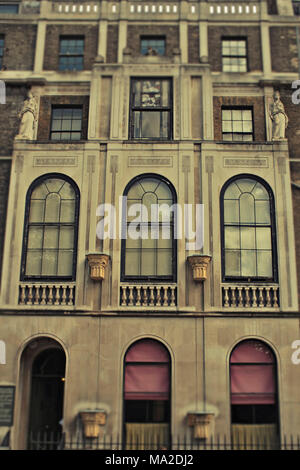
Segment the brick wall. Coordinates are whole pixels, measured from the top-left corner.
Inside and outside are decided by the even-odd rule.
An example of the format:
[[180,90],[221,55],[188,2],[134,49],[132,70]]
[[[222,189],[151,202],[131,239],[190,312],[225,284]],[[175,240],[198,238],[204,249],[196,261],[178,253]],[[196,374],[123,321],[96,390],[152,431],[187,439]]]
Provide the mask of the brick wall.
[[272,70],[276,72],[298,72],[298,55],[297,48],[296,29],[293,27],[271,27],[270,30],[271,57],[272,63]]
[[19,119],[18,114],[22,108],[23,102],[26,97],[27,91],[25,87],[20,87],[16,86],[6,85],[6,104],[1,104],[0,123],[0,155],[5,156],[12,155],[13,147],[13,141],[15,136],[18,132],[20,120]]
[[277,5],[276,0],[267,0],[267,8],[268,14],[278,14]]
[[300,104],[293,104],[292,99],[292,93],[297,89],[292,89],[290,85],[285,87],[282,86],[278,88],[280,92],[281,100],[284,105],[286,114],[287,114],[289,120],[287,129],[286,130],[286,136],[288,140],[290,158],[300,158],[300,148],[299,144],[300,140]]
[[82,140],[87,140],[88,120],[89,96],[42,96],[40,99],[40,107],[39,112],[38,127],[37,140],[49,140],[51,124],[51,113],[53,105],[64,105],[68,106],[70,105],[74,106],[78,105],[82,105],[83,109],[82,118]]
[[199,46],[199,26],[197,25],[189,25],[188,30],[188,62],[191,63],[199,63],[199,53],[200,55]]
[[246,37],[248,46],[248,71],[262,70],[262,61],[260,37],[260,27],[236,27],[232,26],[216,27],[208,27],[209,60],[213,71],[222,71],[222,37]]
[[127,47],[131,49],[133,55],[140,55],[140,37],[144,35],[148,36],[166,36],[166,48],[165,55],[168,57],[172,57],[174,48],[179,48],[179,31],[178,26],[154,25],[129,25],[127,35]]
[[118,25],[116,24],[109,24],[107,30],[107,44],[106,61],[109,63],[116,63],[118,60]]
[[7,209],[7,204],[9,185],[11,161],[7,160],[0,160],[0,221],[1,219],[0,228],[0,278],[1,278],[3,251],[5,231],[5,225]]
[[214,136],[215,140],[222,140],[222,115],[221,110],[222,106],[243,107],[253,107],[254,134],[254,140],[259,141],[266,141],[265,126],[265,120],[264,101],[263,97],[225,97],[214,97],[213,101],[214,115]]
[[73,36],[71,35],[84,36],[85,41],[84,44],[84,70],[90,70],[97,54],[98,40],[98,26],[92,25],[91,26],[87,25],[76,24],[76,26],[72,25],[47,25],[44,61],[44,70],[58,70],[59,59],[60,39],[60,35]]
[[34,65],[34,60],[36,37],[36,25],[0,24],[0,35],[4,35],[4,39],[3,70],[32,70]]

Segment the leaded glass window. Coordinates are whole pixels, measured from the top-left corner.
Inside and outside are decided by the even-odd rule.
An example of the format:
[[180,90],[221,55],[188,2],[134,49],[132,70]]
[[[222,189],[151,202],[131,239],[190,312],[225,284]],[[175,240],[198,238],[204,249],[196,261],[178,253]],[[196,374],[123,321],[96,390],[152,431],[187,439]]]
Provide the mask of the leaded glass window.
[[233,38],[222,38],[222,70],[225,72],[247,72],[247,43],[246,39],[240,38],[235,39]]
[[223,140],[230,141],[253,141],[253,122],[252,109],[222,108],[222,136]]
[[84,37],[69,36],[71,37],[61,37],[60,40],[59,65],[59,71],[78,71],[83,70],[84,62]]
[[273,197],[271,192],[264,183],[250,177],[241,177],[234,180],[226,186],[222,193],[223,217],[223,274],[224,280],[237,279],[248,279],[275,280],[276,272],[275,251],[276,253],[274,218],[274,206]]
[[52,107],[52,114],[50,136],[50,140],[80,140],[82,136],[82,107]]
[[39,180],[30,188],[27,199],[22,274],[23,279],[34,278],[59,278],[74,279],[76,265],[77,230],[79,201],[79,192],[71,180],[55,175]]

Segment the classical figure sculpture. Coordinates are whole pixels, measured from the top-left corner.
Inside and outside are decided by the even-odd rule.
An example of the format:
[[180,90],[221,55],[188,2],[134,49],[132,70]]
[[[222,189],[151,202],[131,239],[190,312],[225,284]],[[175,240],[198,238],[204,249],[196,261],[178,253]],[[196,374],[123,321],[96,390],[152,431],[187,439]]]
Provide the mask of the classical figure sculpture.
[[280,93],[276,90],[273,96],[273,102],[270,107],[270,117],[273,123],[272,130],[272,140],[281,140],[285,139],[285,130],[288,125],[288,118],[285,112],[284,106],[280,98]]
[[32,93],[33,92],[28,92],[27,98],[24,101],[22,109],[18,116],[21,120],[20,122],[19,133],[16,137],[16,139],[25,140],[34,140],[34,133],[35,125],[37,118],[37,103],[36,99]]

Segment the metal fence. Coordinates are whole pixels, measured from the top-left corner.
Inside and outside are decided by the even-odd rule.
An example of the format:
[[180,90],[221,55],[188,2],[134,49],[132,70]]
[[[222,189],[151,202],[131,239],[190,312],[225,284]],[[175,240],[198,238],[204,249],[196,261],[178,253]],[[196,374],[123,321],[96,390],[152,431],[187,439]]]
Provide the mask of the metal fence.
[[207,440],[193,440],[188,435],[172,438],[169,444],[157,442],[124,442],[120,436],[109,436],[105,435],[99,438],[69,437],[67,439],[65,434],[44,433],[38,433],[34,435],[32,433],[29,438],[28,447],[29,450],[86,450],[140,451],[148,450],[165,451],[188,451],[225,450],[229,451],[238,450],[254,450],[300,450],[300,435],[283,436],[283,439],[272,442],[266,439],[259,439],[254,435],[249,437],[248,435],[238,440],[233,441],[232,437],[224,435],[216,435]]

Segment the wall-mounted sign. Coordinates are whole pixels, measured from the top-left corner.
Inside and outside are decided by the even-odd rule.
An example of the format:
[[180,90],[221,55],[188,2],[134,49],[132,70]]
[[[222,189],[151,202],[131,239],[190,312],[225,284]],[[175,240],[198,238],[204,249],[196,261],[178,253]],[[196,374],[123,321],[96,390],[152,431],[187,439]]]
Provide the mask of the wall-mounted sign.
[[0,426],[11,426],[13,423],[14,397],[15,395],[15,386],[0,386]]

